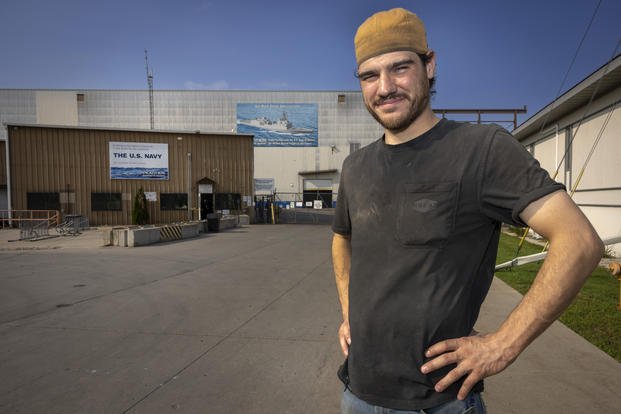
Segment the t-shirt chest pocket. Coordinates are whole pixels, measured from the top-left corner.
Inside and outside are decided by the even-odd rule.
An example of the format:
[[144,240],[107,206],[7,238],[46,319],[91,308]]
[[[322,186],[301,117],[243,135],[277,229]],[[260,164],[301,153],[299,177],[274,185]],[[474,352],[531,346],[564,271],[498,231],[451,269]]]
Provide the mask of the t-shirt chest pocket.
[[445,245],[454,228],[455,216],[459,185],[457,182],[441,182],[439,183],[406,183],[397,196],[396,238],[404,245],[408,246],[426,248],[440,248]]

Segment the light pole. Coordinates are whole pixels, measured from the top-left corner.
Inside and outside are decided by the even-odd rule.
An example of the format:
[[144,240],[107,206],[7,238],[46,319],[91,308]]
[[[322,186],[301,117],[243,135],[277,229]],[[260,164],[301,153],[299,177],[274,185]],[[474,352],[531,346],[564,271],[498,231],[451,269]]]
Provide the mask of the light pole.
[[188,179],[187,184],[188,206],[187,204],[188,212],[188,221],[192,221],[192,200],[191,193],[192,189],[191,164],[191,154],[189,151],[187,154],[187,175]]

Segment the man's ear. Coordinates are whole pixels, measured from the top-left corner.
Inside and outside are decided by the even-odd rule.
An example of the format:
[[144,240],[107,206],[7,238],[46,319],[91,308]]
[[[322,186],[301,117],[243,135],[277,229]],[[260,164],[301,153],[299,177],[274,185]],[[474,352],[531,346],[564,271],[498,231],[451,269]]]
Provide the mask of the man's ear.
[[435,52],[434,51],[430,49],[427,53],[428,58],[429,58],[426,65],[427,77],[428,79],[432,79],[435,76],[436,62]]

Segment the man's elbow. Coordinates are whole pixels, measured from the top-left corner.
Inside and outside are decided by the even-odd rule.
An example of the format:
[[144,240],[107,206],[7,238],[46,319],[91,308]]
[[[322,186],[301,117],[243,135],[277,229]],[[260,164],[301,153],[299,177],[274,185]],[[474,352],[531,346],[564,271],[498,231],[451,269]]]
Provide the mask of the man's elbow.
[[605,251],[605,246],[603,242],[596,232],[592,230],[585,240],[584,245],[585,252],[593,262],[594,261],[596,265],[602,257]]
[[575,251],[580,259],[588,268],[593,269],[595,268],[603,256],[605,248],[604,244],[594,229],[589,224],[588,228],[581,231],[576,231],[572,233],[571,242],[574,245]]

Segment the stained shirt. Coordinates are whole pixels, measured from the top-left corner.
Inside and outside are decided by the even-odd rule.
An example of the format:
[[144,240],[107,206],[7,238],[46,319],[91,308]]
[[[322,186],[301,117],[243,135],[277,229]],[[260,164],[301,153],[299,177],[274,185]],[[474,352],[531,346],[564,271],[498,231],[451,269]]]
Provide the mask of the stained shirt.
[[424,134],[400,145],[388,145],[381,139],[351,154],[343,164],[336,210],[332,228],[335,233],[351,236],[352,251],[349,290],[349,314],[352,341],[344,381],[355,395],[371,404],[401,410],[428,408],[455,399],[462,380],[440,393],[435,392],[434,385],[455,366],[451,366],[423,375],[419,368],[428,360],[423,353],[428,347],[440,341],[469,335],[478,317],[480,308],[492,281],[499,239],[501,222],[525,227],[519,215],[530,203],[552,192],[563,189],[510,134],[498,126],[478,125],[442,120]]

